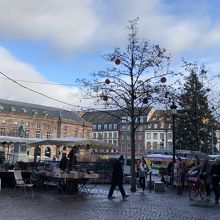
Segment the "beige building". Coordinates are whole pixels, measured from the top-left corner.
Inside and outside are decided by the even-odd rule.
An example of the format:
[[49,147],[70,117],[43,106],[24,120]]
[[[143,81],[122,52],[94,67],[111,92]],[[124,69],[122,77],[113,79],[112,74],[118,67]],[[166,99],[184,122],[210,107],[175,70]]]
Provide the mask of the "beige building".
[[[71,137],[92,138],[92,124],[87,122],[74,112],[65,110],[58,108],[39,105],[34,104],[15,101],[7,100],[0,99],[0,136],[10,136],[32,138],[48,138],[67,137]],[[51,157],[58,157],[61,149],[57,149],[55,146],[41,146],[41,156],[49,155]],[[6,149],[6,155],[9,154],[9,155],[13,153],[13,147]],[[29,151],[29,155],[34,155],[34,149],[30,147]]]

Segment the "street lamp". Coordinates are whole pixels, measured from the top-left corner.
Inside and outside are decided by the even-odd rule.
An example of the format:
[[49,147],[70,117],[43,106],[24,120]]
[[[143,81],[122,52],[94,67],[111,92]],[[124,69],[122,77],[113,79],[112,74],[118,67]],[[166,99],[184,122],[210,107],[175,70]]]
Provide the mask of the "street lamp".
[[173,150],[173,154],[172,163],[173,161],[172,168],[172,186],[174,183],[174,171],[175,155],[175,146],[176,148],[175,143],[175,121],[176,111],[177,107],[173,101],[172,104],[170,107],[172,114],[172,129],[173,137],[172,135]]

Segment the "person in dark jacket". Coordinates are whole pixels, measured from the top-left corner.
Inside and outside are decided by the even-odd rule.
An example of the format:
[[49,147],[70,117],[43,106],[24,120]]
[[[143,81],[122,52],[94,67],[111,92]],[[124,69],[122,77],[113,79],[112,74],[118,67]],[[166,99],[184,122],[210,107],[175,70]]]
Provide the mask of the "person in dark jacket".
[[68,158],[66,157],[66,153],[62,153],[62,157],[59,165],[59,168],[63,171],[67,170],[68,164]]
[[219,157],[215,159],[215,163],[216,164],[212,165],[212,174],[213,176],[212,181],[213,189],[215,196],[215,203],[217,204],[219,203],[220,191],[220,185],[219,187],[220,179],[220,159]]
[[68,167],[70,171],[72,171],[74,166],[77,165],[77,159],[76,154],[78,151],[77,147],[75,145],[70,151],[68,155],[69,160]]
[[127,196],[123,187],[123,166],[124,160],[123,155],[121,155],[118,160],[115,161],[113,165],[112,179],[112,183],[108,194],[108,198],[110,199],[115,198],[112,196],[114,191],[116,187],[117,186],[118,186],[120,191],[123,198],[123,199],[128,197],[128,194]]

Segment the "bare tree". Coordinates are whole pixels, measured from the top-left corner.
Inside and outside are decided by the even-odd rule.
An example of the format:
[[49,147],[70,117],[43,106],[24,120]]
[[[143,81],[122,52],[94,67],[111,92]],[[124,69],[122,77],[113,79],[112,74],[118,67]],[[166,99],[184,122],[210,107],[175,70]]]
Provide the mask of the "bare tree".
[[86,96],[95,100],[95,104],[98,104],[102,109],[109,110],[118,109],[122,110],[127,117],[128,123],[130,125],[131,147],[131,191],[136,192],[135,161],[135,132],[140,122],[139,119],[146,109],[153,105],[153,104],[160,103],[165,96],[164,94],[167,89],[165,84],[167,75],[172,75],[173,73],[168,71],[169,61],[170,57],[166,55],[165,49],[161,49],[159,45],[153,45],[147,40],[139,40],[138,35],[138,18],[129,22],[128,31],[129,29],[128,42],[127,48],[124,51],[117,47],[115,48],[113,52],[102,56],[106,61],[113,63],[113,67],[96,73],[92,73],[92,81],[87,79],[81,79],[80,81],[86,89]]

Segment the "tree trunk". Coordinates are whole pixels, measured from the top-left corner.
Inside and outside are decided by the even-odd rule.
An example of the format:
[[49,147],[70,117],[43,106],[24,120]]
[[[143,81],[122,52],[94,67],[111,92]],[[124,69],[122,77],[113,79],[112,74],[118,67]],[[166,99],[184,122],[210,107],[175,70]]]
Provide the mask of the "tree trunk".
[[131,192],[136,192],[136,180],[135,165],[135,130],[134,126],[135,125],[131,126]]

